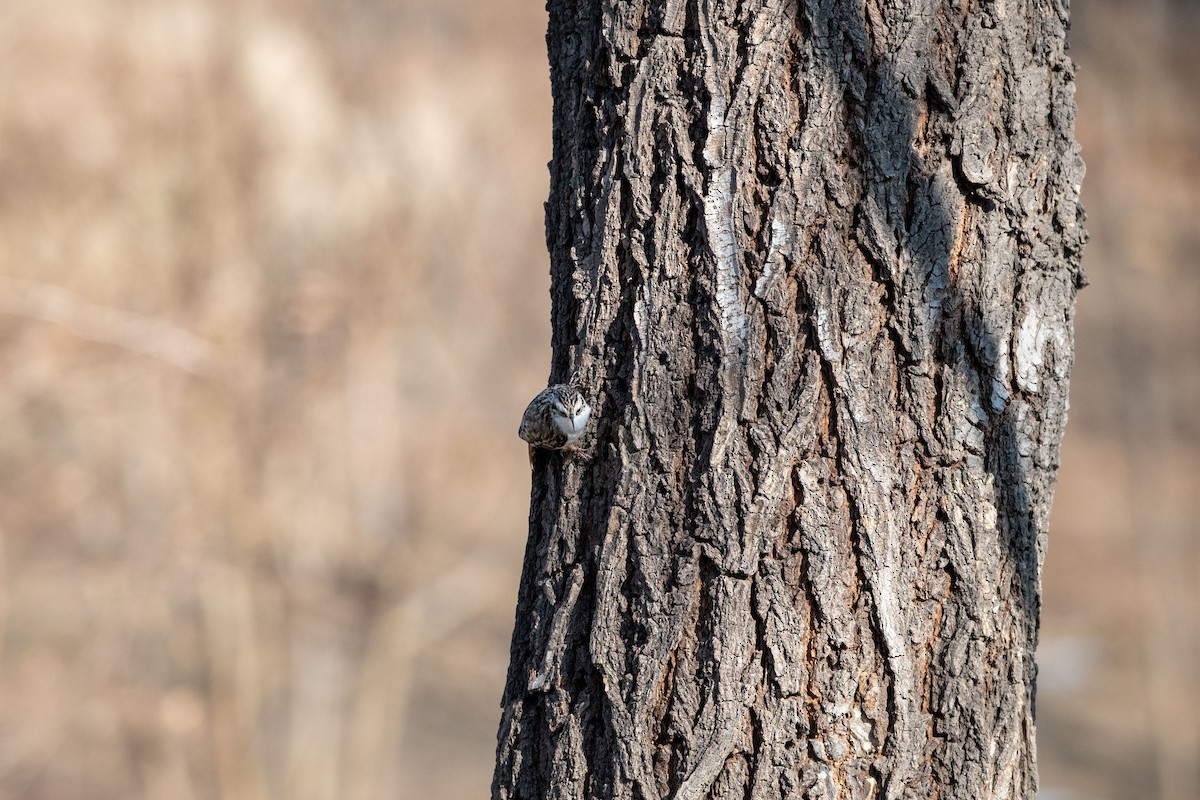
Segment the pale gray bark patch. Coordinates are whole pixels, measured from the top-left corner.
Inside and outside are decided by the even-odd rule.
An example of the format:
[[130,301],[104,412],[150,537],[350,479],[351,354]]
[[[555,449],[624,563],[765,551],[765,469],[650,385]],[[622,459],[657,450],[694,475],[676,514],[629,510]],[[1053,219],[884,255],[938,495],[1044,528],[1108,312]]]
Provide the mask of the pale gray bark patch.
[[1040,573],[1071,365],[1073,308],[1083,236],[1066,4],[880,0],[551,2],[548,39],[554,100],[554,153],[546,229],[552,262],[554,382],[578,375],[595,405],[587,459],[539,452],[534,465],[530,526],[493,787],[494,798],[1035,798],[1033,698]]

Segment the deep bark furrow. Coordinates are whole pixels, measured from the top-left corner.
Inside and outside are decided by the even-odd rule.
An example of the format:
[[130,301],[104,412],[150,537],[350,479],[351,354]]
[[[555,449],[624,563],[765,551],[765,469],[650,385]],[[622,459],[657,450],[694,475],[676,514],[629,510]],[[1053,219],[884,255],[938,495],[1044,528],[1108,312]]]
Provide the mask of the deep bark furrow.
[[945,0],[672,0],[551,3],[549,43],[556,126],[546,233],[552,261],[554,381],[576,376],[594,400],[587,460],[542,452],[535,458],[530,527],[493,789],[495,798],[1035,798],[1032,703],[1040,572],[1072,353],[1072,317],[1083,231],[1065,7],[1037,0],[1014,5]]

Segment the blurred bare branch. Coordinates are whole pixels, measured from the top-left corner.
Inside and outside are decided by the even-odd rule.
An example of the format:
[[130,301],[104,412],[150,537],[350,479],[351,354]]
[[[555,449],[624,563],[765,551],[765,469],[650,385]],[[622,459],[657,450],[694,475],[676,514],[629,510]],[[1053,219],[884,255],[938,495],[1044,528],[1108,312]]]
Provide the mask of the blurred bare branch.
[[153,358],[194,375],[212,377],[220,374],[220,361],[215,346],[209,341],[165,320],[140,315],[121,309],[90,302],[60,286],[10,278],[0,278],[0,313],[43,321],[58,325],[87,340],[110,345]]

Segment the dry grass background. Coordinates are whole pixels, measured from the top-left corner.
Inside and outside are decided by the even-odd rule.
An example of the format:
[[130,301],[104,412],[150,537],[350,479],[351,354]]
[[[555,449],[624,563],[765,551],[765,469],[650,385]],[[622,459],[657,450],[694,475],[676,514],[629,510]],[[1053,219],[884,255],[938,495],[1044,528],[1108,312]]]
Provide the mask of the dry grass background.
[[[490,0],[3,0],[0,6],[0,791],[2,800],[471,798],[486,795],[524,534],[529,471],[514,425],[548,370],[548,276],[541,222],[549,153],[549,98],[540,3]],[[1093,242],[1086,255],[1093,286],[1081,296],[1074,405],[1047,569],[1039,726],[1046,799],[1200,798],[1200,559],[1196,533],[1200,376],[1200,116],[1196,12],[1189,3],[1077,2],[1074,39]]]

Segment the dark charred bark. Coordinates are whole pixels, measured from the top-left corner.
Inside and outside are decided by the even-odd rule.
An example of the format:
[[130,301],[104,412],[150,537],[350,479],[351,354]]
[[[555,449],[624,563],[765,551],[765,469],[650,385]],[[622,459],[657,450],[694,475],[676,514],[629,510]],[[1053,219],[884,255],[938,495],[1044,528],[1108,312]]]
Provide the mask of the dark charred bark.
[[1072,321],[1083,232],[1065,1],[655,0],[648,2],[550,0],[549,48],[554,99],[554,149],[546,228],[552,261],[554,382],[576,374],[595,405],[591,432],[581,442],[590,458],[542,452],[535,458],[528,544],[501,723],[493,798],[1035,798],[1033,703],[1040,574],[1072,358]]

